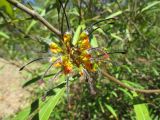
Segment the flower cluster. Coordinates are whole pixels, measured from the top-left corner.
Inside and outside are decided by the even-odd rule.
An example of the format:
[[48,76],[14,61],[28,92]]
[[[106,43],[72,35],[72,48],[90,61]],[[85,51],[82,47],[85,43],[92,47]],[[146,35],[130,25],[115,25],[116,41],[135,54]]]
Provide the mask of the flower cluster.
[[61,67],[63,70],[64,74],[68,74],[72,72],[74,67],[76,67],[80,69],[80,73],[83,74],[83,71],[84,69],[88,71],[89,72],[95,72],[96,70],[96,63],[94,63],[92,59],[92,55],[89,51],[90,48],[91,50],[91,46],[89,40],[88,32],[86,31],[85,31],[80,34],[78,41],[74,47],[71,43],[72,37],[72,36],[71,32],[66,32],[63,36],[63,46],[61,47],[59,46],[55,43],[54,42],[50,43],[50,50],[54,55],[51,59],[50,61],[53,62],[57,60],[56,57],[61,55],[60,60],[59,60],[53,65],[56,67]]
[[[59,70],[55,75],[52,80],[56,79],[59,74],[64,73],[65,75],[69,75],[73,72],[75,68],[78,69],[80,75],[85,77],[88,81],[90,87],[91,93],[95,94],[95,92],[93,88],[92,83],[93,80],[91,76],[91,73],[96,72],[99,65],[104,61],[109,60],[109,55],[103,49],[96,47],[98,48],[92,48],[91,44],[90,46],[89,34],[87,31],[83,31],[79,36],[79,37],[76,44],[74,46],[72,43],[72,37],[73,37],[71,32],[66,32],[62,37],[61,44],[58,44],[54,42],[51,42],[49,45],[49,49],[52,54],[52,55],[50,58],[51,65],[48,68],[44,73],[41,79],[42,83],[44,83],[43,79],[47,73],[49,69],[53,66],[56,68],[60,68],[60,72]],[[24,69],[25,67],[33,62],[44,59],[45,58],[38,58],[31,61],[20,68],[20,71]],[[95,51],[96,55],[92,53],[94,52],[91,51]]]
[[[53,42],[51,43],[50,44],[50,51],[53,53],[54,57],[53,55],[50,61],[52,62],[56,62],[54,64],[55,67],[61,67],[64,74],[68,74],[72,72],[75,66],[76,67],[79,69],[81,75],[85,74],[84,73],[84,70],[88,72],[95,72],[96,70],[97,63],[93,61],[91,52],[89,51],[92,49],[90,43],[89,38],[89,34],[87,31],[83,31],[79,36],[78,43],[77,41],[76,45],[72,45],[72,33],[70,32],[66,32],[63,36],[62,43],[63,43],[61,47],[57,44]],[[57,61],[57,56],[60,56],[60,59],[58,60]],[[106,57],[106,54],[105,55]]]

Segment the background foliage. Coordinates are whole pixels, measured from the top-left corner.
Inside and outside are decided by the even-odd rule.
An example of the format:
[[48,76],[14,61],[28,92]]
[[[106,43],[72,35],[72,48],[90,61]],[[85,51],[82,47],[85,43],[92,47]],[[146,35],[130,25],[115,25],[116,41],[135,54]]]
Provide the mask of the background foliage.
[[[151,89],[156,88],[160,88],[160,39],[159,35],[160,31],[159,15],[160,9],[160,1],[156,0],[107,0],[69,0],[66,10],[71,26],[71,28],[75,35],[73,40],[76,40],[78,32],[86,26],[89,26],[96,21],[108,18],[115,18],[114,20],[103,22],[99,24],[100,28],[91,35],[91,42],[92,46],[104,47],[110,51],[122,51],[127,50],[127,54],[114,54],[110,55],[113,66],[107,70],[127,85],[139,88],[146,88]],[[63,76],[53,84],[53,89],[48,93],[48,95],[44,103],[41,99],[44,93],[44,89],[39,87],[36,81],[37,81],[41,78],[37,76],[41,76],[48,65],[48,63],[44,61],[39,64],[38,68],[32,70],[32,72],[28,71],[27,74],[29,79],[24,83],[24,87],[31,86],[35,87],[33,101],[31,106],[18,113],[14,120],[20,120],[25,119],[38,117],[42,120],[53,119],[67,119],[67,115],[72,119],[92,119],[94,120],[99,119],[104,120],[102,119],[142,120],[160,119],[160,104],[159,100],[160,98],[158,94],[139,94],[133,91],[129,91],[109,81],[109,80],[97,73],[97,77],[94,78],[94,84],[97,94],[95,95],[91,95],[87,83],[78,77],[70,77],[71,84],[70,89],[70,97],[71,103],[70,110],[67,109],[67,102],[65,90],[65,77]],[[57,41],[59,38],[49,31],[45,27],[35,20],[18,9],[12,6],[5,0],[1,0],[0,7],[0,47],[1,45],[0,53],[0,57],[4,58],[7,60],[16,60],[18,65],[26,62],[34,58],[45,56],[49,56],[48,47],[46,43],[50,41]],[[60,29],[61,25],[59,22],[58,16],[62,16],[62,11],[59,12],[60,6],[56,0],[48,0],[44,1],[40,0],[30,1],[28,0],[29,4],[25,1],[19,1],[28,7],[35,10],[51,23],[55,27]],[[49,76],[45,77],[45,79],[49,79],[56,72],[54,67]],[[64,20],[64,27],[66,30],[66,23]],[[108,66],[102,66],[103,69]],[[35,109],[39,107],[39,111]]]

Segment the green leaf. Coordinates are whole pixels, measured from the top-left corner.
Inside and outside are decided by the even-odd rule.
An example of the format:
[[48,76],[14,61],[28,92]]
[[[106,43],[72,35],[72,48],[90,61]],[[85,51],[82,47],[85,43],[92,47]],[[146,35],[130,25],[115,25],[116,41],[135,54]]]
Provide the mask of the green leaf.
[[[102,28],[98,28],[97,31],[98,32],[103,35],[106,36],[107,36],[105,32],[104,32]],[[94,27],[94,29],[95,29],[95,28]]]
[[136,114],[136,119],[139,120],[151,120],[148,109],[146,105],[147,104],[138,104],[134,105],[134,110]]
[[5,33],[1,31],[0,32],[0,36],[5,37],[3,38],[9,39],[10,37]]
[[12,120],[25,120],[30,119],[37,113],[38,109],[39,108],[44,104],[44,101],[41,105],[40,103],[41,106],[39,107],[39,101],[41,100],[37,99],[36,100],[32,102],[30,106],[27,107],[18,113],[17,116]]
[[15,118],[12,119],[14,120],[27,120],[28,117],[30,113],[31,107],[28,107],[24,109],[17,114]]
[[77,9],[73,8],[74,9],[70,12],[67,13],[70,15],[74,15],[79,16],[79,11],[78,13]]
[[129,28],[129,26],[126,30],[126,36],[130,42],[131,40],[132,42],[131,32],[130,34]]
[[134,97],[138,97],[138,95],[135,91],[131,91],[131,92],[133,96]]
[[121,66],[127,70],[127,72],[132,73],[132,71],[130,67],[126,65]]
[[114,91],[113,91],[110,93],[116,97],[118,97],[117,93]]
[[[30,30],[31,30],[34,25],[37,25],[35,24],[39,21],[33,20],[32,21],[26,30],[25,33],[28,34]],[[36,8],[40,10],[40,16],[42,16],[42,17],[46,15],[46,9]],[[44,4],[45,5],[47,5],[49,2],[49,0],[46,0]]]
[[133,82],[125,80],[122,80],[122,82],[129,86],[131,86],[137,88],[144,89],[143,86],[140,85],[140,84]]
[[39,115],[40,120],[48,120],[51,113],[60,100],[60,99],[64,94],[65,89],[64,88],[57,90],[57,91],[56,95],[50,97],[49,99],[40,110]]
[[154,74],[157,76],[159,76],[159,73],[157,69],[153,67],[152,69]]
[[114,13],[113,13],[104,19],[116,18],[114,17],[118,16],[123,13],[122,11],[118,11]]
[[110,111],[115,118],[118,119],[117,116],[116,112],[115,111],[112,106],[111,106],[107,104],[105,104],[106,108]]
[[123,41],[123,39],[114,33],[111,33],[111,36],[116,39],[122,41]]
[[[25,33],[28,34],[30,30],[31,30],[34,25],[37,25],[35,24],[39,21],[33,20],[32,21],[26,30]],[[40,16],[42,16],[42,17],[46,15],[46,9],[36,8],[40,10]],[[46,0],[44,4],[45,5],[47,5],[49,2],[49,0]]]
[[133,98],[132,94],[125,89],[121,88],[117,88],[121,91],[131,99],[133,99]]
[[13,14],[13,10],[10,4],[5,0],[1,0],[0,3],[0,9],[3,8],[4,8],[5,12],[11,17],[13,17],[14,13]]
[[[25,33],[28,34],[29,32],[32,28],[38,21],[33,20],[28,27]],[[43,10],[40,15],[43,16],[44,16],[46,11],[44,10]]]
[[91,46],[94,47],[98,47],[98,45],[97,40],[95,36],[93,36],[91,40]]
[[98,102],[100,106],[102,113],[104,113],[105,112],[103,106],[102,107],[102,103],[99,99]]
[[156,5],[160,4],[160,1],[155,1],[151,3],[147,3],[149,4],[140,11],[142,12],[147,11],[148,10]]
[[[61,88],[60,86],[56,88],[53,92],[54,93],[53,95],[46,98],[45,102],[40,99],[42,98],[38,99],[37,99],[28,107],[19,112],[13,120],[24,120],[31,119],[36,117],[37,118],[38,116],[39,120],[48,120],[50,116],[51,113],[55,107],[59,102],[61,98],[62,98],[64,94],[65,86],[61,84]],[[39,110],[39,114],[38,112]]]
[[[42,75],[38,76],[34,78],[33,78],[30,80],[26,81],[23,85],[23,87],[25,87],[34,83],[41,79]],[[46,75],[44,78],[50,77],[54,75],[55,74],[48,74],[50,75]]]
[[75,33],[74,34],[72,43],[74,44],[72,45],[76,45],[77,41],[78,41],[81,30],[82,29],[86,26],[82,25],[79,25],[77,28]]

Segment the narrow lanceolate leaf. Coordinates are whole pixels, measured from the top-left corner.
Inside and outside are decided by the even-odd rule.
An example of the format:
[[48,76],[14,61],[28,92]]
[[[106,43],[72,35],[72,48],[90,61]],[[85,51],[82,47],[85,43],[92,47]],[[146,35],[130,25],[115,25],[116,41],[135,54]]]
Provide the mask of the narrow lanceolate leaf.
[[[36,25],[37,21],[33,20],[32,21],[26,30],[25,33],[28,34],[32,28]],[[40,14],[42,17],[46,15],[46,10],[45,9],[43,10],[40,8],[36,8],[40,10]],[[45,2],[43,2],[44,6],[48,4],[49,0],[45,0]]]
[[84,25],[79,25],[76,30],[73,37],[73,42],[72,40],[73,45],[76,45],[77,41],[78,41],[81,30],[82,29],[84,28]]
[[98,45],[97,40],[95,36],[93,36],[91,40],[91,46],[94,47],[98,47]]
[[150,3],[140,11],[142,12],[146,11],[155,6],[159,4],[160,4],[160,1],[155,1]]
[[134,104],[134,109],[136,116],[136,120],[151,120],[148,110],[147,106],[145,105],[147,104],[136,104],[135,106]]
[[122,11],[118,11],[118,12],[113,13],[104,19],[107,19],[114,18],[122,14],[123,12]]
[[99,99],[98,102],[100,106],[102,113],[106,112],[105,111],[103,107],[102,103]]
[[[40,99],[36,99],[32,104],[21,111],[12,119],[15,120],[26,120],[30,119],[28,120],[35,118],[33,119],[37,118],[35,119],[39,118],[39,120],[48,120],[50,116],[51,113],[55,107],[58,103],[61,98],[62,98],[64,94],[64,89],[65,91],[64,87],[60,89],[56,89],[54,94],[51,96],[46,98],[45,102],[41,100],[41,97]],[[38,112],[39,110],[39,114]]]
[[113,116],[114,116],[116,120],[118,119],[116,112],[113,107],[107,104],[105,104],[105,106],[109,111],[110,112],[111,112]]
[[45,105],[40,109],[39,116],[39,120],[48,120],[50,116],[51,113],[55,107],[58,103],[60,99],[60,97],[61,99],[64,94],[64,90],[66,89],[63,88],[58,90],[57,89],[56,95],[50,97],[48,101],[47,100],[47,104],[46,102]]
[[121,88],[117,88],[121,91],[127,96],[131,99],[133,99],[133,98],[132,94],[125,89]]
[[11,38],[4,32],[0,31],[0,36],[5,38],[7,39]]
[[[38,21],[33,20],[30,24],[25,32],[27,35],[29,32],[32,28],[37,22]],[[43,10],[40,15],[43,16],[44,16],[46,11],[44,10]]]
[[122,38],[114,33],[111,33],[111,36],[114,38],[118,40],[123,41],[123,38]]
[[14,15],[13,10],[13,9],[9,3],[5,0],[0,0],[0,9],[6,10],[4,11],[11,17],[13,17],[13,13]]
[[17,114],[16,117],[11,120],[27,120],[28,117],[30,113],[31,109],[31,107],[28,107],[24,109]]

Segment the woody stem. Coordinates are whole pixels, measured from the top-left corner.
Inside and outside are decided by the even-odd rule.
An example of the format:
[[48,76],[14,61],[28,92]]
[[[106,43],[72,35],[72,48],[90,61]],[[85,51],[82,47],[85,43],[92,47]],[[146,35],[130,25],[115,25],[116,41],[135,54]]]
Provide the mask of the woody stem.
[[61,36],[61,32],[53,26],[46,20],[36,12],[35,11],[30,9],[24,5],[19,2],[15,0],[7,0],[8,2],[18,8],[26,13],[31,16],[35,19],[42,23],[43,25],[47,27],[50,31],[54,33],[58,36],[60,37]]

